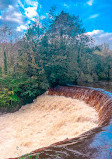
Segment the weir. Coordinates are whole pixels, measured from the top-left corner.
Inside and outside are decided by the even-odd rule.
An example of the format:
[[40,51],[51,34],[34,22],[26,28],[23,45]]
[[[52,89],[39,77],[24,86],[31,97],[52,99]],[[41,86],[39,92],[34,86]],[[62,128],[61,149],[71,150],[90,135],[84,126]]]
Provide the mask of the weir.
[[[85,133],[78,137],[70,139],[67,139],[54,144],[48,147],[46,147],[36,150],[31,153],[32,159],[34,159],[37,157],[40,159],[57,159],[55,158],[64,159],[112,159],[112,124],[111,120],[112,116],[112,94],[101,89],[90,88],[86,87],[78,86],[57,86],[57,87],[49,89],[48,94],[50,95],[54,95],[70,97],[77,99],[83,100],[84,101],[91,106],[95,108],[98,113],[99,118],[98,122],[99,126]],[[25,157],[26,159],[30,158],[26,155],[22,157]]]
[[60,86],[53,88],[49,89],[49,90],[48,94],[51,95],[56,95],[69,97],[85,101],[86,103],[95,108],[98,113],[99,119],[99,126],[101,126],[105,124],[109,123],[110,120],[112,116],[112,97],[111,93],[105,91],[101,89],[98,89],[79,86]]

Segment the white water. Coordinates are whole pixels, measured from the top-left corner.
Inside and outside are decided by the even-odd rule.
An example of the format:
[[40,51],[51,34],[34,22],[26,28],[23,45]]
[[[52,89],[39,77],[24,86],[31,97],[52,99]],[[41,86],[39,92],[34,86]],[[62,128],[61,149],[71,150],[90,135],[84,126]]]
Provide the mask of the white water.
[[17,157],[42,147],[47,146],[56,142],[63,140],[67,138],[72,138],[77,136],[88,130],[97,126],[98,117],[96,112],[93,108],[88,106],[85,102],[70,98],[68,98],[61,96],[55,96],[45,95],[45,94],[41,96],[37,98],[37,99],[33,104],[27,105],[21,108],[18,112],[6,114],[1,116],[0,119],[0,159],[3,159],[11,157]]

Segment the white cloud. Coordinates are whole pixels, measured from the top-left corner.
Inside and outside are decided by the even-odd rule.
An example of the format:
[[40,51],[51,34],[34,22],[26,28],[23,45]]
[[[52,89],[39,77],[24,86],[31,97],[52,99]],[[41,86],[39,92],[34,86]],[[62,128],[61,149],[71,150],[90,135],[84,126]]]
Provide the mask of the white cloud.
[[34,7],[38,7],[38,2],[37,2],[30,0],[26,0],[26,3],[29,5]]
[[15,0],[0,0],[0,11],[8,8],[9,5],[15,6],[16,2]]
[[89,19],[97,18],[99,15],[100,14],[95,14],[91,16],[90,15]]
[[47,17],[43,15],[39,18],[42,20],[46,18]]
[[95,44],[99,45],[100,44],[105,43],[109,43],[112,47],[112,40],[111,42],[112,38],[112,33],[106,32],[103,31],[105,30],[94,30],[91,32],[87,32],[86,35],[92,36],[95,41]]
[[38,15],[37,10],[38,6],[38,2],[27,0],[26,1],[28,5],[29,3],[30,7],[24,8],[25,12],[25,15],[30,19],[34,21],[34,17],[37,17]]
[[20,32],[24,30],[27,30],[27,26],[23,25],[19,25],[21,26],[18,26],[16,30]]
[[[24,6],[21,0],[18,0],[18,5],[23,8],[24,12],[23,15],[24,13],[24,17],[28,18],[27,19],[25,26],[23,23],[19,26],[18,26],[16,30],[20,32],[25,31],[23,30],[27,30],[28,26],[29,23],[30,25],[31,21],[36,21],[37,20],[39,16],[37,10],[37,8],[38,10],[40,6],[38,2],[36,2],[33,0],[25,0],[25,2],[26,6]],[[43,19],[46,17],[42,16],[39,18]]]
[[68,4],[64,3],[64,7],[69,8],[70,6]]
[[[1,3],[3,4],[7,3],[7,4],[2,6],[2,8],[6,8],[7,9],[3,10],[2,14],[0,14],[0,22],[2,19],[2,23],[6,23],[7,25],[7,22],[10,27],[10,25],[16,27],[17,32],[18,31],[22,31],[26,30],[29,24],[31,24],[32,21],[36,21],[39,17],[38,13],[40,8],[41,8],[41,6],[38,2],[38,0],[23,0],[25,1],[20,0],[14,1],[16,0],[10,0],[10,2],[6,0],[0,0],[0,6],[1,8]],[[46,18],[47,17],[43,15],[43,16],[40,17],[41,20]],[[22,13],[21,11],[22,8]]]
[[9,10],[13,10],[15,8],[11,5],[9,5],[8,8]]
[[104,32],[103,30],[94,30],[91,32],[87,32],[86,34],[91,36],[98,35]]
[[28,18],[32,18],[38,15],[37,11],[37,7],[27,7],[29,8],[25,8],[25,14]]
[[92,6],[94,1],[95,0],[90,0],[86,3],[90,6]]
[[18,0],[18,4],[24,9],[24,6],[20,0]]
[[101,38],[112,36],[112,33],[104,33],[99,36]]
[[23,16],[20,11],[19,13],[17,10],[17,8],[16,8],[11,5],[9,5],[6,11],[2,13],[4,14],[1,15],[1,19],[6,22],[7,21],[12,23],[12,22],[20,24],[24,23],[23,22]]
[[14,13],[8,15],[8,13],[5,17],[4,20],[9,21],[15,22],[21,24],[22,22],[22,14],[16,11],[12,12]]

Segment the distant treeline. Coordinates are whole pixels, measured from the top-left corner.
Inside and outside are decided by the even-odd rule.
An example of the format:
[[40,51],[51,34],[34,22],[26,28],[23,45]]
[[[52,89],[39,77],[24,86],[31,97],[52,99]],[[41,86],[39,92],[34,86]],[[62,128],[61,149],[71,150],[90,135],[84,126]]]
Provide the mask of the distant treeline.
[[48,17],[40,21],[38,20],[29,26],[26,33],[21,37],[23,38],[18,38],[19,36],[6,26],[0,28],[0,34],[0,96],[0,110],[5,111],[10,111],[14,110],[19,106],[23,104],[30,103],[39,95],[45,92],[50,87],[58,85],[73,84],[78,84],[84,82],[95,82],[99,80],[112,80],[112,52],[109,48],[107,44],[102,45],[98,46],[94,46],[94,43],[91,37],[90,37],[85,33],[85,29],[82,24],[82,22],[78,16],[70,15],[62,11],[60,14],[56,15],[53,7],[49,12]]

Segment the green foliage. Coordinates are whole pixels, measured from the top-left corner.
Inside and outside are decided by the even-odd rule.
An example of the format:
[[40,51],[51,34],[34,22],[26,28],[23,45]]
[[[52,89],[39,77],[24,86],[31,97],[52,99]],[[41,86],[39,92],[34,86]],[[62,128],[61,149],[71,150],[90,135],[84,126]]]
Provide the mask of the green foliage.
[[1,87],[0,92],[0,110],[6,111],[10,111],[11,110],[17,106],[18,103],[19,105],[20,100],[16,93],[17,92],[17,88],[16,87],[18,86],[13,86],[15,85],[11,84],[12,80],[7,78],[3,79],[5,78],[1,78],[0,81],[1,84],[0,89]]
[[[13,45],[17,47],[20,46],[18,50],[18,54],[16,58],[8,58],[5,51],[3,53],[3,57],[4,65],[0,67],[0,110],[10,111],[14,109],[18,108],[19,105],[30,103],[38,96],[44,93],[50,87],[58,85],[74,84],[78,84],[84,82],[95,82],[99,80],[112,80],[112,59],[111,52],[106,44],[103,46],[92,47],[93,42],[91,38],[84,34],[85,30],[82,24],[82,22],[78,16],[70,15],[62,11],[59,15],[55,15],[55,8],[52,8],[50,11],[46,20],[47,23],[43,22],[41,27],[35,22],[34,24],[30,25],[27,31],[21,40]],[[8,67],[10,63],[11,63],[11,67]]]
[[0,78],[2,75],[2,67],[0,67]]
[[39,95],[43,94],[48,88],[49,86],[47,82],[48,81],[44,79],[44,76],[43,79],[39,79],[39,77],[35,77],[31,76],[33,77],[24,79],[24,82],[20,84],[20,87],[19,87],[21,91],[19,91],[19,95],[23,102],[23,104],[30,103]]

